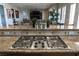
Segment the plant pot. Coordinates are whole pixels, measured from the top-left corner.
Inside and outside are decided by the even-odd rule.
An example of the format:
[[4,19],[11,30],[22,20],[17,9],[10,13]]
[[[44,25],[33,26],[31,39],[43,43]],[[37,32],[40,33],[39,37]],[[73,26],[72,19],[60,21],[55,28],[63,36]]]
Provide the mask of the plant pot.
[[35,24],[33,22],[33,28],[35,28]]
[[35,28],[36,20],[36,18],[33,18],[32,20],[32,24],[33,28]]

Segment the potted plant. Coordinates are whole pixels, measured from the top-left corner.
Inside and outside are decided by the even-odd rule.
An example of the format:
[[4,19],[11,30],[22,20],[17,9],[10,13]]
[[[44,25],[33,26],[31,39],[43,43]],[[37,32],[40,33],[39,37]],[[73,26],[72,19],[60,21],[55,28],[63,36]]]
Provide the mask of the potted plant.
[[46,23],[47,21],[47,28],[48,28],[50,23],[49,19],[47,19]]
[[32,20],[32,25],[35,29],[36,20],[38,19],[34,18]]
[[49,19],[53,22],[51,23],[56,23],[57,25],[58,21],[58,18],[59,14],[57,10],[53,9],[54,10],[49,12],[51,13],[49,13],[51,17],[51,19]]

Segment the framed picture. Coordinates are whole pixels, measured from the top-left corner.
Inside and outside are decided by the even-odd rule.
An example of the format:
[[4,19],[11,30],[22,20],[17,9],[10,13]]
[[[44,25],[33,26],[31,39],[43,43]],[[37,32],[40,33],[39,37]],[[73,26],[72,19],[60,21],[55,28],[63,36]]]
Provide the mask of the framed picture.
[[11,9],[11,12],[12,18],[16,18],[14,16],[14,9]]
[[16,18],[19,18],[19,11],[17,10],[15,10],[15,14]]
[[11,9],[7,9],[7,15],[8,19],[11,19]]

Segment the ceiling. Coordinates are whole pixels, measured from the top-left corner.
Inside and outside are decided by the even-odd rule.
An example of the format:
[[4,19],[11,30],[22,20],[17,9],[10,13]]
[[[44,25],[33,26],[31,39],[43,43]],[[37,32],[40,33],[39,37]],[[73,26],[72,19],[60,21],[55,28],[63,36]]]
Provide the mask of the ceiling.
[[9,4],[17,7],[22,8],[35,9],[46,9],[50,7],[50,6],[54,4],[55,3],[51,4],[53,3],[9,3]]

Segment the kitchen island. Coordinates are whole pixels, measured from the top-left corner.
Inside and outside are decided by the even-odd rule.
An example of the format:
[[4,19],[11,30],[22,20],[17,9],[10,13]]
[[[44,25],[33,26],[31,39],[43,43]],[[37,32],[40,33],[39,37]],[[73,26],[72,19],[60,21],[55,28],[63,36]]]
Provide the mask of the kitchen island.
[[[76,30],[71,30],[73,29],[69,30],[64,29],[54,30],[56,29],[48,30],[37,30],[37,31],[33,29],[34,30],[30,29],[32,30],[23,30],[19,29],[19,30],[18,29],[16,30],[12,29],[14,30],[10,29],[4,30],[1,29],[0,31],[5,31],[3,32],[8,31],[10,31],[10,33],[13,31],[13,32],[16,31],[21,31],[21,32],[24,31],[28,32],[33,31],[32,34],[28,33],[30,34],[25,34],[25,36],[31,36],[31,35],[35,36],[33,34],[35,33],[36,34],[35,37],[36,35],[39,36],[41,35],[42,37],[42,35],[45,36],[49,35],[47,36],[58,35],[53,32],[57,32],[55,33],[59,32],[58,33],[63,31],[67,31],[67,34],[66,32],[62,32],[65,34],[60,34],[62,35],[58,34],[63,40],[70,48],[66,49],[34,49],[20,48],[12,48],[12,45],[17,41],[19,36],[23,36],[21,34],[17,34],[17,37],[15,34],[11,34],[6,35],[7,34],[1,34],[0,39],[0,55],[39,55],[43,56],[44,55],[48,55],[46,56],[51,55],[51,56],[54,55],[61,55],[65,56],[63,55],[70,56],[68,55],[72,56],[71,55],[75,56],[79,55],[78,51],[79,52],[78,40],[79,42],[79,36],[77,32],[77,34],[73,35],[70,34],[69,31],[77,31],[78,32],[79,30],[78,29]],[[41,31],[43,32],[45,33],[41,33]],[[48,34],[46,33],[51,32]],[[52,35],[51,33],[52,30]],[[37,35],[38,33],[39,35]]]

